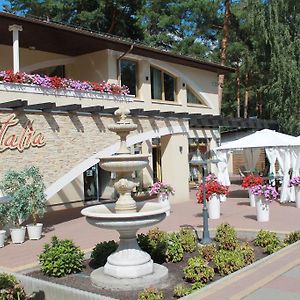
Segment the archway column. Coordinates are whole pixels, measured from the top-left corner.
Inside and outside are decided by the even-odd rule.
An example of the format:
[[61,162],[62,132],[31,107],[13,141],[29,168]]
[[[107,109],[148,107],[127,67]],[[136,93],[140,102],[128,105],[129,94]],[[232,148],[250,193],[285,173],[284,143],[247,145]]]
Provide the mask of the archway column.
[[161,153],[162,175],[162,181],[171,185],[175,190],[175,195],[170,197],[171,202],[181,202],[189,200],[189,172],[188,149],[188,138],[187,134],[175,134],[171,135],[161,136]]
[[14,24],[9,26],[9,31],[12,31],[13,33],[13,69],[14,73],[20,72],[19,71],[20,67],[19,66],[19,31],[21,31],[23,30],[22,26]]

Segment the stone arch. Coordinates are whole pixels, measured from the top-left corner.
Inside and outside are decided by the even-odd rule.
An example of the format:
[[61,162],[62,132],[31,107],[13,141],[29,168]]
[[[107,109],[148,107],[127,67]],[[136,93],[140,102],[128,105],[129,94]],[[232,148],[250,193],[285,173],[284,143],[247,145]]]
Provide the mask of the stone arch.
[[[47,200],[53,196],[68,184],[71,182],[86,170],[99,162],[99,158],[106,156],[111,155],[117,151],[120,143],[116,143],[94,154],[74,167],[68,172],[57,180],[46,189],[46,194]],[[127,140],[127,146],[130,147],[131,145],[158,137],[168,135],[184,133],[188,133],[189,128],[183,124],[173,126],[169,126],[155,129],[135,135],[129,136]]]

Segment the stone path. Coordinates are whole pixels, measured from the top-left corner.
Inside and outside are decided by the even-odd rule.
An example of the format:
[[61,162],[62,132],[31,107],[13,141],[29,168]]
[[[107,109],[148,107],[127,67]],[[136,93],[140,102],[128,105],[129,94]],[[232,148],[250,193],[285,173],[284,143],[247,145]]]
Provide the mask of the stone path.
[[[39,255],[43,249],[44,244],[49,242],[53,235],[63,238],[71,239],[82,249],[89,251],[100,241],[118,239],[117,233],[112,231],[99,229],[88,224],[80,213],[80,207],[64,211],[48,213],[43,220],[45,227],[45,233],[41,240],[37,241],[26,240],[24,244],[18,245],[9,243],[0,249],[0,266],[11,271],[19,271],[37,265]],[[235,286],[224,286],[217,294],[208,296],[202,299],[245,299],[250,300],[254,299],[275,300],[300,299],[300,243],[298,249],[292,254],[286,255],[275,263],[271,272],[271,263],[265,270],[255,269],[251,273],[251,280],[243,283],[241,278],[234,279]],[[240,185],[232,184],[230,198],[221,205],[221,218],[217,220],[209,220],[210,229],[216,228],[220,223],[227,222],[239,230],[250,231],[264,229],[285,233],[300,229],[300,209],[295,208],[294,204],[282,205],[276,202],[272,203],[270,221],[265,223],[256,222],[255,208],[249,206],[248,193],[242,190]],[[177,230],[182,226],[192,226],[198,230],[202,230],[202,207],[196,203],[195,190],[191,190],[190,199],[184,202],[172,204],[171,215],[158,225],[162,230],[171,231]],[[149,231],[146,227],[143,232]],[[197,300],[202,298],[193,298]]]

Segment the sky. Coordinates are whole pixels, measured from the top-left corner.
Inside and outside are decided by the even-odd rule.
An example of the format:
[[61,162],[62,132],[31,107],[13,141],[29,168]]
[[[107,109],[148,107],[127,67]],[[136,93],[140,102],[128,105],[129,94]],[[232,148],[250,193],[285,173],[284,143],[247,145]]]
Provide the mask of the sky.
[[8,2],[4,0],[0,0],[0,11],[4,10],[3,9],[3,5],[7,3]]

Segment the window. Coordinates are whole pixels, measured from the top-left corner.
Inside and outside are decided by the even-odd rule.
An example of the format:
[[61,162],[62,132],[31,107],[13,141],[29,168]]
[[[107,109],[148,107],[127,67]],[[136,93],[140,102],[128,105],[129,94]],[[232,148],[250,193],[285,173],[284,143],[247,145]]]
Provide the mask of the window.
[[205,105],[205,103],[197,96],[196,95],[188,86],[187,89],[187,103],[192,104],[200,104]]
[[150,68],[151,82],[151,97],[152,99],[156,99],[168,101],[175,101],[175,78],[168,74],[162,71],[152,67]]
[[137,75],[137,63],[131,60],[121,60],[120,64],[121,74],[121,85],[126,85],[129,89],[129,94],[132,95],[137,95],[137,79],[136,81]]
[[65,67],[64,65],[61,65],[57,66],[49,67],[33,71],[32,73],[42,75],[46,75],[52,77],[57,76],[63,78],[65,77]]

